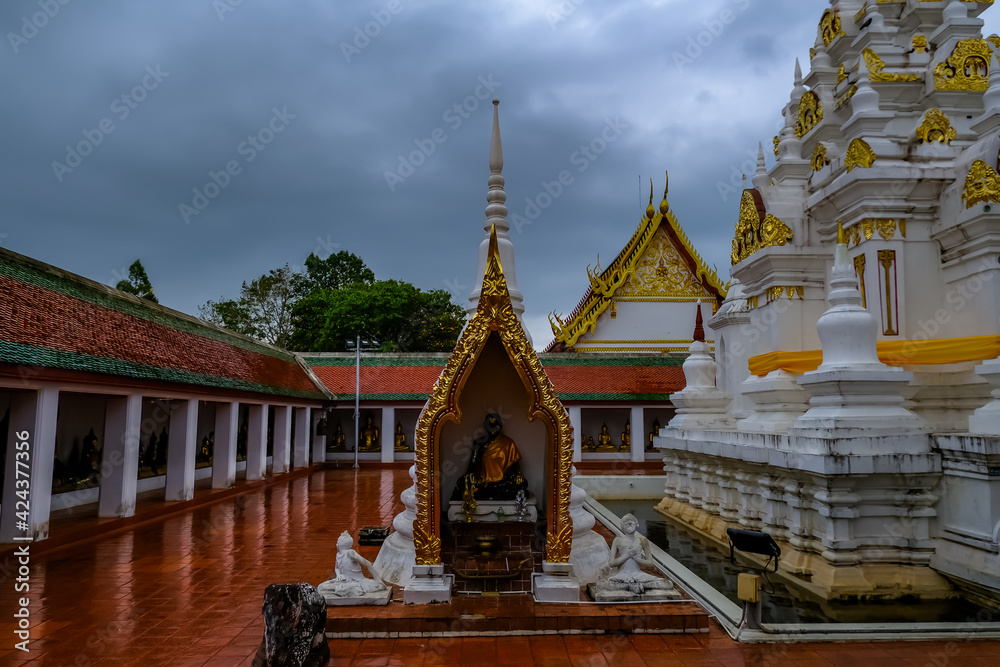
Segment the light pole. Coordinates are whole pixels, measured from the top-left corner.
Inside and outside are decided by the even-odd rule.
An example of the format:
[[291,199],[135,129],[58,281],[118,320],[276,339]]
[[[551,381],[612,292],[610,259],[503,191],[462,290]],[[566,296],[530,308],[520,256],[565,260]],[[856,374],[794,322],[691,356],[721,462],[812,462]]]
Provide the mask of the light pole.
[[[362,348],[362,341],[359,334],[355,341],[347,341],[348,350],[353,343],[356,350],[356,384],[354,417],[355,427],[354,454],[355,452],[354,468],[359,469],[359,447],[360,443],[359,438],[360,404],[360,359]],[[373,342],[366,339],[365,344],[366,349],[373,349]]]

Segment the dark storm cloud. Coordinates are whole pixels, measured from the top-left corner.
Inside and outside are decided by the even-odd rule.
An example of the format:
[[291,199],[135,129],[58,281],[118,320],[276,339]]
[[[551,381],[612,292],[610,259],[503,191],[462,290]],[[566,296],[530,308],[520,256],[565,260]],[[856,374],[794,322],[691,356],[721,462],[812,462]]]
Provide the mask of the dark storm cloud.
[[[0,7],[4,91],[0,104],[7,139],[0,154],[6,216],[0,226],[3,246],[109,284],[137,256],[144,261],[162,303],[191,313],[208,299],[237,293],[241,282],[287,262],[298,266],[309,252],[348,249],[362,256],[381,278],[399,277],[425,288],[449,288],[463,305],[474,278],[483,224],[493,95],[500,98],[509,209],[521,217],[564,169],[573,179],[531,223],[512,230],[519,279],[536,345],[548,341],[547,311],[571,311],[586,285],[584,267],[598,256],[609,262],[633,232],[648,199],[648,180],[652,175],[658,203],[665,169],[671,169],[671,204],[699,251],[725,275],[737,197],[721,197],[719,183],[730,183],[759,141],[769,144],[789,93],[795,56],[805,59],[825,2],[818,0],[609,1],[375,2],[214,0],[54,2],[59,10],[26,41],[23,19],[41,11],[38,0],[13,0]],[[104,120],[114,125],[74,167],[66,149],[96,136]],[[619,129],[600,154],[581,161],[578,151],[606,133],[609,122]],[[183,216],[182,204],[199,212]]]

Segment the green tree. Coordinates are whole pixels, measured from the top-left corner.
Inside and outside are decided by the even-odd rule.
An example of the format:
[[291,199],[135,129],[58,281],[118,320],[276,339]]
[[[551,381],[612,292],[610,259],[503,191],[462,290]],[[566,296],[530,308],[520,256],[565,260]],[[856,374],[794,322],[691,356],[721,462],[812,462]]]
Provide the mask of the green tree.
[[316,255],[312,253],[305,259],[306,274],[297,276],[297,286],[299,293],[303,296],[319,290],[326,289],[334,290],[356,284],[371,284],[375,282],[374,273],[365,264],[361,258],[347,251],[341,251],[330,255],[325,259],[321,259]]
[[118,282],[116,286],[117,289],[137,296],[158,304],[158,300],[154,294],[152,285],[140,260],[137,259],[129,268],[129,272],[128,279],[123,279]]
[[243,334],[283,347],[289,347],[292,333],[292,307],[296,299],[295,276],[287,264],[281,268],[272,270],[249,283],[243,282],[238,300],[209,301],[199,308],[199,316],[205,320]]
[[293,314],[295,330],[292,340],[292,348],[303,351],[344,351],[348,340],[354,340],[357,336],[378,342],[382,351],[448,351],[453,347],[464,321],[464,310],[451,302],[449,294],[442,290],[423,292],[409,283],[393,280],[359,283],[337,289],[324,289],[309,294],[296,303]]

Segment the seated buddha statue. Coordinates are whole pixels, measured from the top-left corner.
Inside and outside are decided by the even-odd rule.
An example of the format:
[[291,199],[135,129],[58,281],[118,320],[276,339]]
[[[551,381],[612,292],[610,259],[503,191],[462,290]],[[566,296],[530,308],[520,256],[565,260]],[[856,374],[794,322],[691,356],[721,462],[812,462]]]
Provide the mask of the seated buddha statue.
[[588,435],[583,438],[581,445],[581,451],[596,451],[596,445],[593,436]]
[[346,436],[342,428],[342,425],[338,421],[334,434],[329,437],[327,449],[332,452],[341,452],[346,451]]
[[527,483],[520,470],[520,454],[513,440],[502,433],[502,420],[499,414],[492,413],[486,416],[484,423],[485,435],[473,441],[474,448],[466,473],[459,479],[452,496],[452,500],[461,500],[467,487],[473,488],[473,495],[476,500],[513,500],[519,491],[527,489]]
[[379,431],[374,425],[372,416],[368,415],[365,427],[361,432],[360,436],[361,446],[358,451],[365,452],[371,452],[378,451],[379,447]]
[[618,451],[625,452],[631,452],[631,444],[630,423],[626,423],[624,432],[621,435],[621,444]]
[[602,452],[610,452],[617,451],[617,447],[614,445],[606,423],[603,423],[601,431],[597,437],[597,446],[595,451]]
[[403,430],[400,422],[397,422],[394,438],[394,451],[399,452],[406,452],[410,450],[406,443],[406,436]]
[[658,435],[660,430],[661,426],[657,418],[653,423],[651,431],[648,435],[647,440],[646,447],[646,451],[654,451],[654,445],[653,438]]

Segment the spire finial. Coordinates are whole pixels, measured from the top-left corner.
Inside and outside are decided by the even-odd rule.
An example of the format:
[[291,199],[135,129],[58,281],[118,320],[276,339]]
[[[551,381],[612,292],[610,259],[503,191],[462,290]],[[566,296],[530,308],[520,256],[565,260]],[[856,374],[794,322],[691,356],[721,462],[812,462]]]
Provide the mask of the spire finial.
[[650,194],[649,203],[646,210],[646,218],[651,221],[655,214],[655,210],[653,206],[653,182],[651,177],[650,179]]
[[846,244],[847,242],[846,233],[843,226],[842,220],[838,220],[837,244]]
[[693,335],[693,341],[705,343],[705,334],[703,324],[703,319],[701,307],[701,300],[699,299],[697,303],[695,325]]
[[665,187],[662,201],[661,201],[659,209],[662,216],[666,216],[669,210],[669,204],[667,200],[667,196],[669,191],[669,174],[668,170],[665,174]]
[[802,86],[803,81],[803,77],[800,62],[798,58],[796,58],[795,66],[794,81],[794,85],[797,87]]
[[499,99],[493,99],[494,110],[493,125],[489,160],[491,172],[499,174],[502,170],[503,166],[503,159],[498,112]]
[[762,142],[759,142],[759,147],[757,161],[757,174],[766,173],[766,162],[764,150]]

